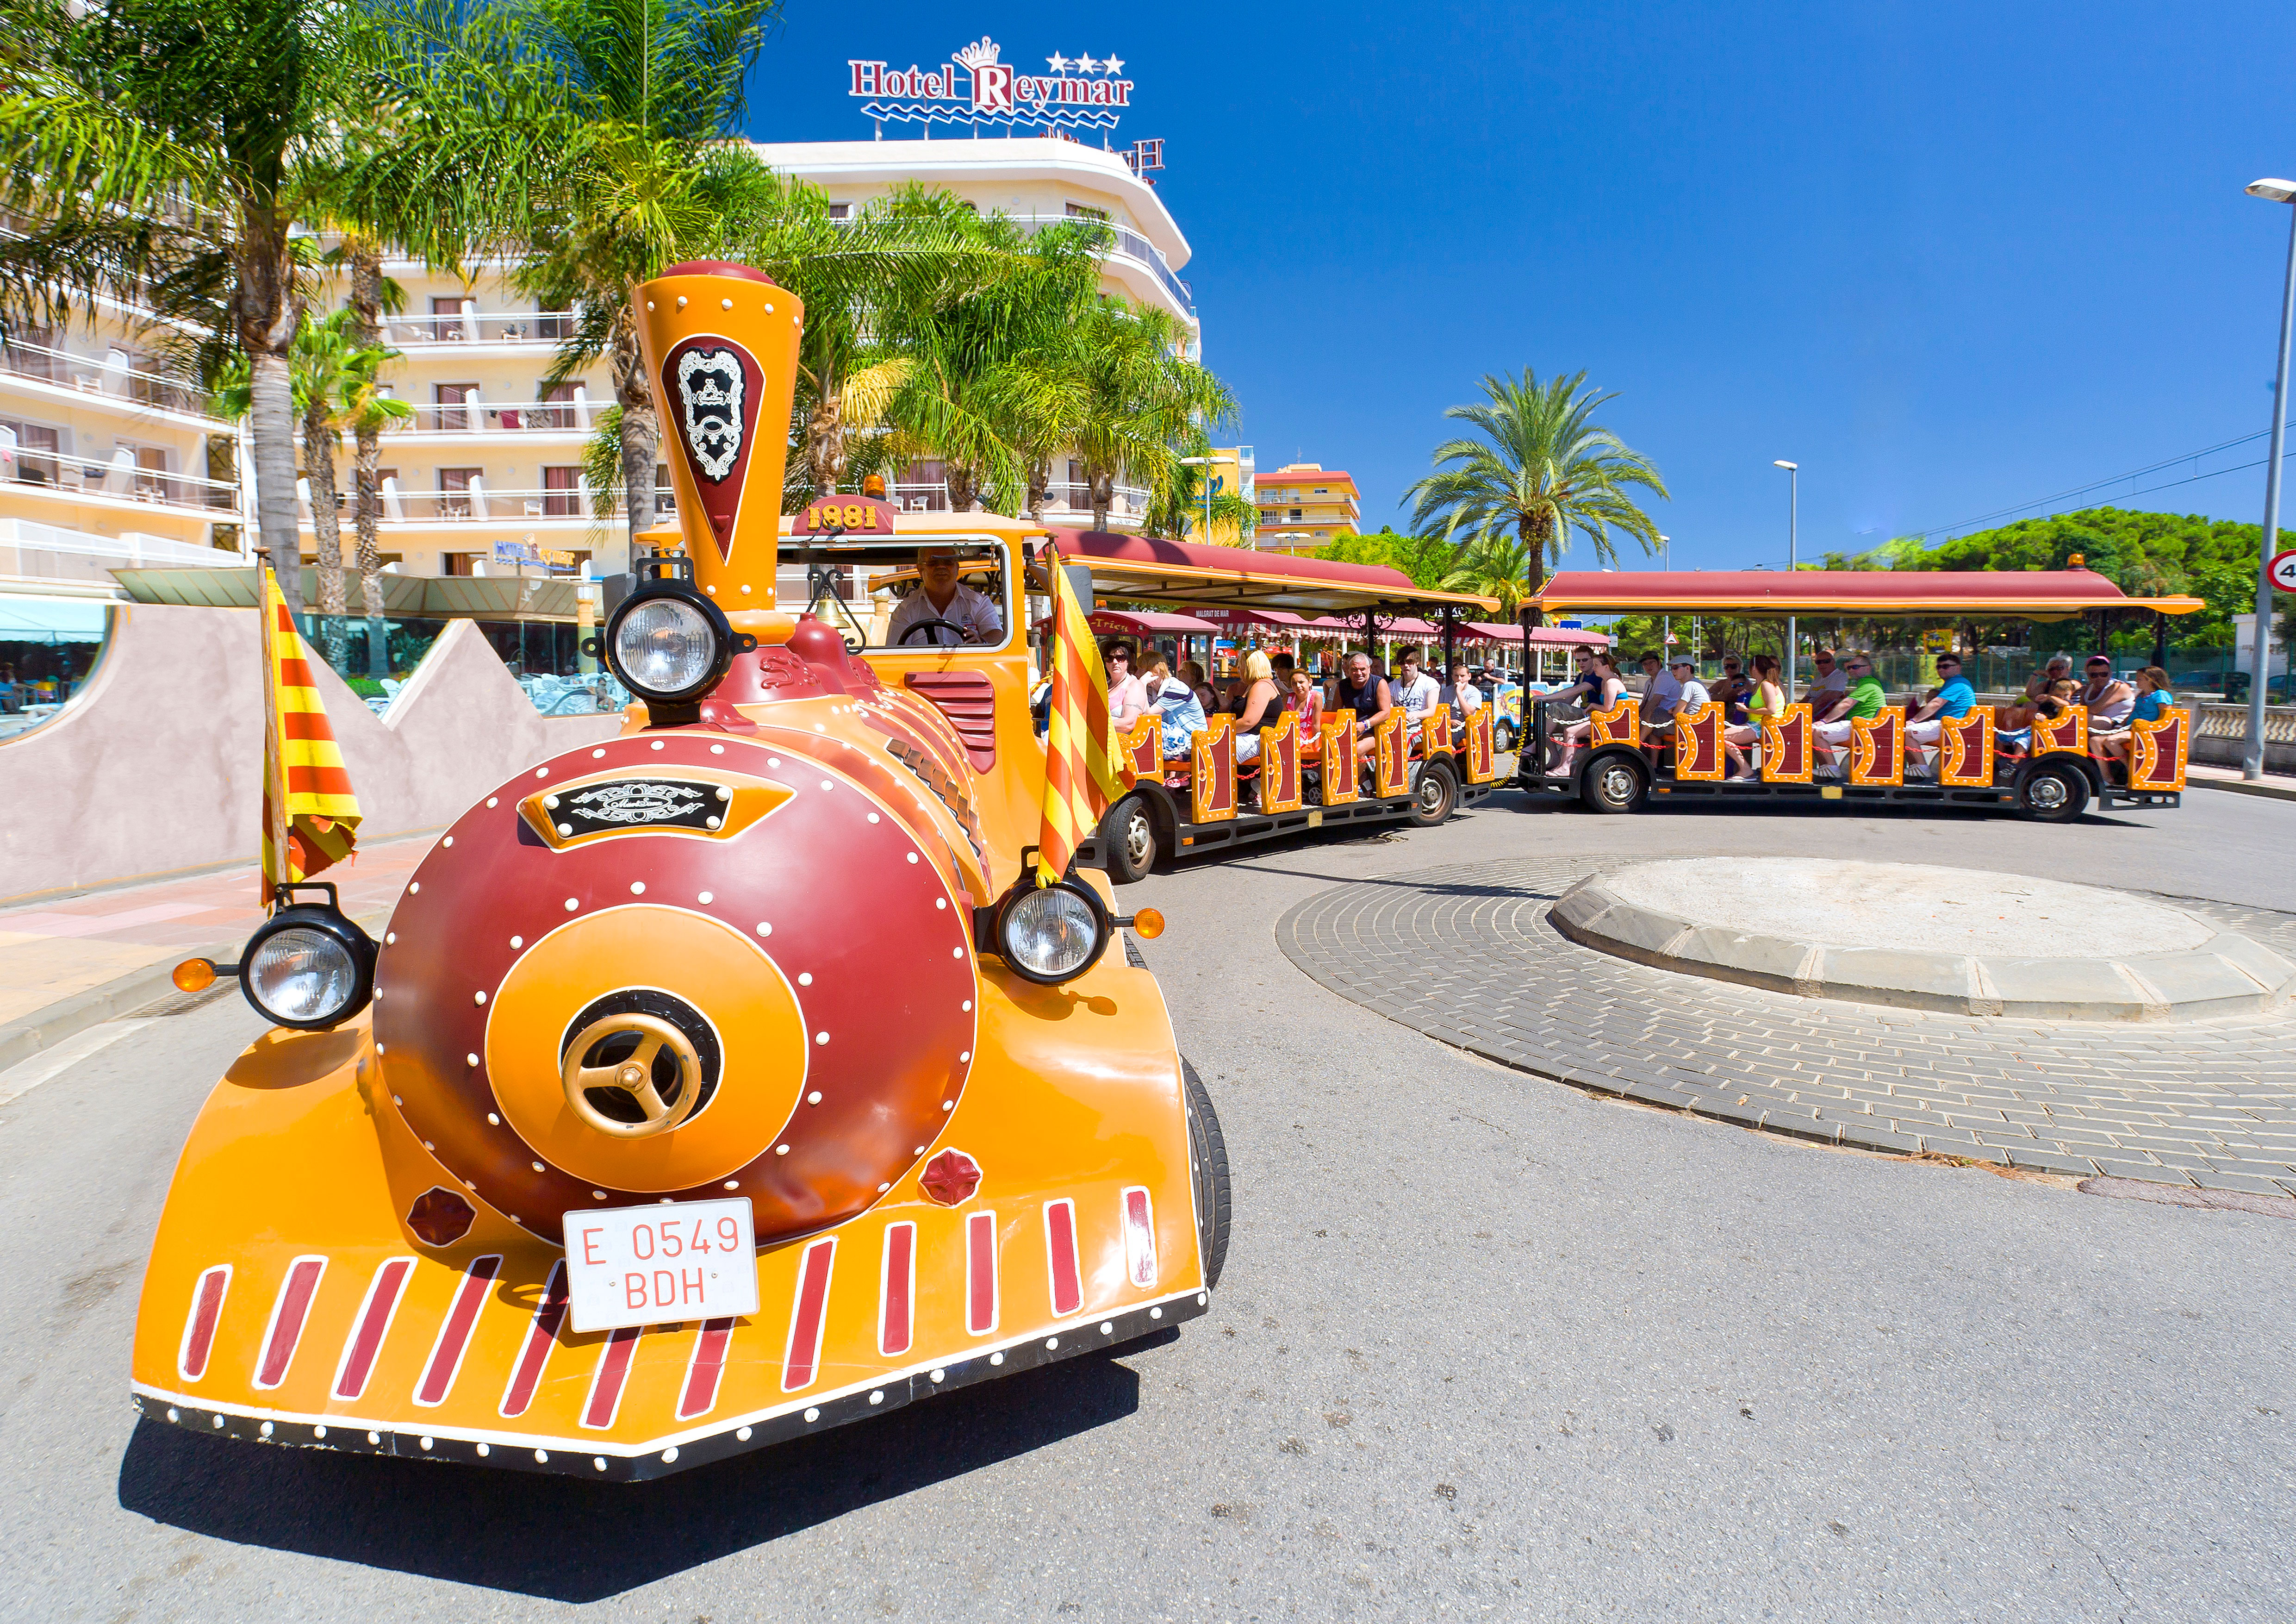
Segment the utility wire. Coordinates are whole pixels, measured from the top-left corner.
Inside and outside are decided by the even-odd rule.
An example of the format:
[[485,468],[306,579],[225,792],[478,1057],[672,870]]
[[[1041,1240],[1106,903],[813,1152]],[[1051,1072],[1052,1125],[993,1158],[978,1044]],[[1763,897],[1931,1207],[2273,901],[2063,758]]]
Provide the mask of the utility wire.
[[[1966,521],[1906,532],[1927,541],[1931,537],[1948,539],[1954,531],[1967,529],[2038,507],[2042,507],[2206,456],[2269,436],[2269,427],[2193,453],[2185,454],[2068,489],[2035,500],[1999,509]],[[2258,461],[2149,488],[2145,490],[2122,493],[2124,496],[2131,497],[2177,485],[2260,466],[2269,461],[2268,457]],[[2296,426],[2296,418],[2289,419],[2291,426]]]

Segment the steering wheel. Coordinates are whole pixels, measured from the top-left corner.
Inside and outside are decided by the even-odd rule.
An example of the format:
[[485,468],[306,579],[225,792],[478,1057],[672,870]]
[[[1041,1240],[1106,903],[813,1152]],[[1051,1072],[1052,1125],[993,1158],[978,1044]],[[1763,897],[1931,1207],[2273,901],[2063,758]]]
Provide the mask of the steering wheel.
[[898,645],[905,646],[921,631],[927,631],[936,628],[946,628],[955,634],[960,644],[967,641],[965,628],[944,619],[928,618],[914,622],[906,628],[898,641]]

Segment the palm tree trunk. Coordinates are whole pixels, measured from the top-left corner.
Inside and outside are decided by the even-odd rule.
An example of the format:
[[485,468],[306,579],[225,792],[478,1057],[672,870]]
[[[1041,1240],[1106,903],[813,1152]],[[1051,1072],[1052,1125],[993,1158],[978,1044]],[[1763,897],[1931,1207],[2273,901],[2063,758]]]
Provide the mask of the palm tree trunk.
[[637,535],[656,523],[656,475],[660,428],[652,390],[646,386],[633,313],[626,307],[617,322],[613,354],[613,367],[618,404],[621,406],[619,434],[628,539],[618,572],[627,572],[635,565]]
[[[363,416],[356,428],[354,487],[355,562],[361,578],[368,649],[367,675],[375,680],[389,676],[388,641],[379,551],[379,428],[370,416]],[[373,242],[360,237],[350,244],[351,274],[350,303],[353,348],[364,349],[380,341],[382,297],[381,250]]]
[[1049,457],[1030,458],[1027,465],[1027,488],[1024,507],[1032,522],[1041,527],[1044,523],[1043,509],[1048,497],[1052,469]]
[[1087,469],[1087,478],[1093,517],[1093,529],[1096,531],[1106,531],[1113,501],[1115,477],[1112,472],[1095,466]]
[[[1541,516],[1533,515],[1521,518],[1518,522],[1519,538],[1524,547],[1526,557],[1526,601],[1535,598],[1543,591],[1547,576],[1545,554],[1546,541]],[[1529,626],[1537,627],[1544,624],[1544,612],[1535,605],[1529,611]]]
[[302,311],[293,294],[292,263],[287,238],[289,218],[276,209],[252,203],[242,209],[234,296],[237,340],[250,364],[250,432],[257,490],[258,533],[291,615],[302,611],[299,540],[297,511],[295,417],[290,355]]
[[804,431],[804,457],[816,498],[835,494],[844,476],[849,461],[841,416],[841,386],[833,373],[824,373],[816,402],[808,417]]
[[959,513],[972,511],[980,505],[980,490],[977,470],[963,463],[948,463],[944,465],[946,487],[952,511]]
[[337,433],[328,401],[323,396],[308,403],[303,422],[304,464],[313,518],[323,653],[331,667],[340,671],[342,665],[346,603],[335,462]]
[[258,525],[262,547],[291,614],[299,619],[303,611],[299,522],[297,513],[295,431],[290,361],[283,349],[250,352],[250,426],[257,488]]

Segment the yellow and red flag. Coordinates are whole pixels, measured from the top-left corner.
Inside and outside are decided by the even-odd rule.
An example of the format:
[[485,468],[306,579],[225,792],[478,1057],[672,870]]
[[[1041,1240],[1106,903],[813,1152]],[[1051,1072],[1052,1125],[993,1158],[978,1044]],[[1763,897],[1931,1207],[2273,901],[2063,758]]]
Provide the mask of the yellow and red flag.
[[266,709],[262,857],[262,893],[267,904],[275,884],[304,881],[353,853],[361,813],[312,672],[310,657],[269,567],[264,568],[261,615]]
[[1080,602],[1055,554],[1050,570],[1054,603],[1052,634],[1048,646],[1052,669],[1046,780],[1037,865],[1040,883],[1052,883],[1064,876],[1078,846],[1096,826],[1111,803],[1121,794],[1106,675],[1088,619],[1089,610]]

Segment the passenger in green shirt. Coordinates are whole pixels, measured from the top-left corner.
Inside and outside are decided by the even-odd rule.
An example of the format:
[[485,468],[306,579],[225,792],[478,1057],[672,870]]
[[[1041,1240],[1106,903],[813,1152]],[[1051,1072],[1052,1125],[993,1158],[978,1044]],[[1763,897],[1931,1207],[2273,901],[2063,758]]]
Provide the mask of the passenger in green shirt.
[[1828,716],[1819,718],[1814,730],[1822,763],[1839,769],[1838,757],[1851,736],[1853,718],[1870,719],[1879,715],[1887,700],[1868,654],[1851,652],[1843,665],[1849,685]]

